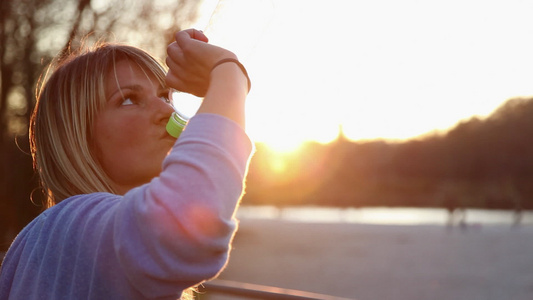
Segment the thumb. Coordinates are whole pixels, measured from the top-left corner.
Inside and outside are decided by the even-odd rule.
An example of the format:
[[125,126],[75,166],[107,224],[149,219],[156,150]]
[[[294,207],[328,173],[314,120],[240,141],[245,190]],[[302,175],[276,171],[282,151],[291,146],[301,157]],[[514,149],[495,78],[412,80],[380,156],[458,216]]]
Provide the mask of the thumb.
[[186,29],[188,30],[183,30],[176,33],[175,35],[175,39],[177,42],[182,41],[189,39],[189,40],[192,39],[200,41],[207,43],[208,39],[203,32],[195,29]]
[[206,43],[210,42],[209,41],[209,40],[205,34],[200,30],[193,30],[193,33],[192,38],[198,40],[202,41]]

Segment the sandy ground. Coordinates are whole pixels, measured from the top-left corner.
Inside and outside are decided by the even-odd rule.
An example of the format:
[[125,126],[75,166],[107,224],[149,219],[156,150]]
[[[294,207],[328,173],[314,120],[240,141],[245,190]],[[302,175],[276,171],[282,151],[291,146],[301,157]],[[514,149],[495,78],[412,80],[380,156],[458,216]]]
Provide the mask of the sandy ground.
[[[256,220],[246,219],[241,222],[240,229],[236,237],[229,265],[219,278],[224,279],[294,289],[360,300],[385,300],[389,299],[406,300],[477,300],[533,300],[533,225],[512,228],[507,225],[475,225],[465,229],[455,228],[450,229],[443,225],[422,225],[410,226],[374,225],[339,223],[307,223],[273,220]],[[211,295],[210,299],[231,299],[218,295]]]

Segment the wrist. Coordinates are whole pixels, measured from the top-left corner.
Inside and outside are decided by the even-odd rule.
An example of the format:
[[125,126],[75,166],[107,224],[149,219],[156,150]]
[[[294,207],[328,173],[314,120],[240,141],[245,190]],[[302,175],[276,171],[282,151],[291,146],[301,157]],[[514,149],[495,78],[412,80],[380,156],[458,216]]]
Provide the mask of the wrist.
[[219,61],[215,63],[211,70],[211,74],[217,68],[224,64],[233,64],[238,67],[246,79],[247,83],[248,91],[249,92],[251,88],[251,81],[249,77],[248,73],[245,67],[235,58],[227,58]]
[[245,124],[245,102],[248,91],[248,83],[247,78],[239,67],[234,63],[222,63],[211,71],[209,87],[203,101],[198,113],[212,113],[224,116],[234,121],[244,128]]

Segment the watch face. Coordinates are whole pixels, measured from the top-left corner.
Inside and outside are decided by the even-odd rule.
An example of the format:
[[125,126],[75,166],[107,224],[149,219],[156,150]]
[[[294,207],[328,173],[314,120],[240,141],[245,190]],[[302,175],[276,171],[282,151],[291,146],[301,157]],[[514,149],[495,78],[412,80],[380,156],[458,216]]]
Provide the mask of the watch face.
[[174,109],[179,116],[183,119],[187,120],[194,116],[198,110],[202,102],[203,98],[197,97],[193,95],[185,93],[182,93],[174,89],[170,89],[169,94],[169,98]]

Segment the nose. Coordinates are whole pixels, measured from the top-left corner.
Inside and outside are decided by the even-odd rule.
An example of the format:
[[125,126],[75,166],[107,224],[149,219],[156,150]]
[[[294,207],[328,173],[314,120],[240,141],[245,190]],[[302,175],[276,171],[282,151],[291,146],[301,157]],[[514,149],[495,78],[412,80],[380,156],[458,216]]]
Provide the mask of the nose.
[[151,102],[151,107],[153,112],[154,122],[158,124],[166,124],[171,116],[172,112],[174,112],[174,108],[168,103],[159,97],[154,97]]

